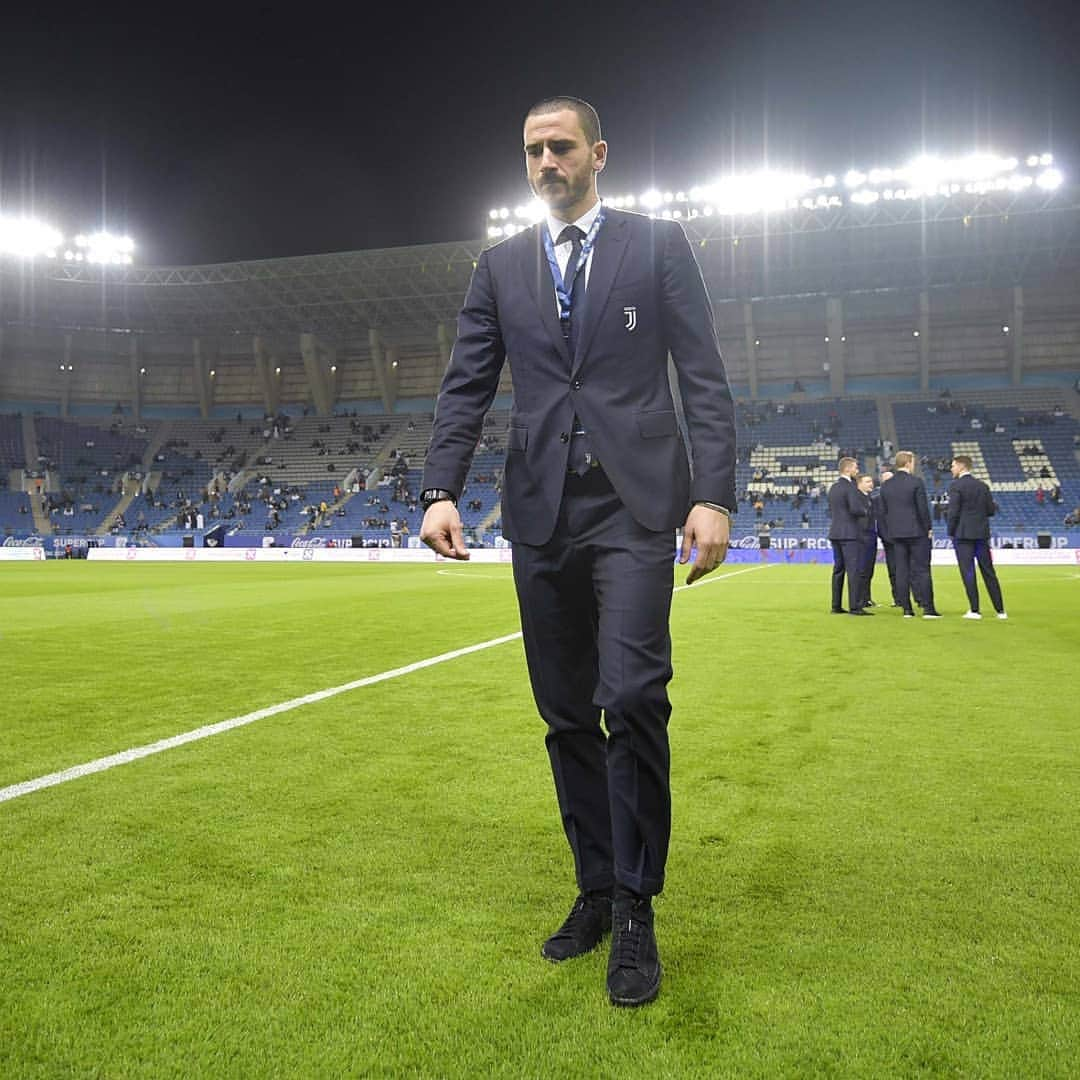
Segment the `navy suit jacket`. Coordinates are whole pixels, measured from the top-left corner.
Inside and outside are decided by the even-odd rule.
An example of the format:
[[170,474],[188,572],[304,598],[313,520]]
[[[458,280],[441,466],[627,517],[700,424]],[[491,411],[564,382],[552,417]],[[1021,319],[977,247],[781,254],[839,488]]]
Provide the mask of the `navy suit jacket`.
[[997,508],[987,484],[968,473],[954,480],[949,489],[948,514],[948,535],[954,539],[963,540],[989,539],[991,534],[989,520],[996,512]]
[[869,500],[860,493],[853,481],[840,477],[829,489],[828,495],[830,518],[830,527],[828,535],[829,540],[863,540],[869,525]]
[[[641,525],[656,532],[673,529],[683,523],[692,501],[711,501],[735,511],[735,428],[733,402],[721,359],[710,302],[697,264],[681,225],[605,207],[606,219],[596,238],[582,311],[574,313],[576,353],[572,358],[559,324],[554,288],[538,224],[484,251],[479,258],[458,323],[458,335],[440,391],[422,486],[460,493],[505,361],[510,365],[514,396],[502,493],[503,532],[509,540],[544,545],[554,532],[566,476],[569,445],[575,415],[588,433],[590,451],[598,458],[622,502]],[[676,367],[693,462],[692,476],[668,377],[669,351]]]
[[926,538],[932,526],[928,495],[923,480],[900,469],[881,485],[880,496],[886,533],[890,540]]

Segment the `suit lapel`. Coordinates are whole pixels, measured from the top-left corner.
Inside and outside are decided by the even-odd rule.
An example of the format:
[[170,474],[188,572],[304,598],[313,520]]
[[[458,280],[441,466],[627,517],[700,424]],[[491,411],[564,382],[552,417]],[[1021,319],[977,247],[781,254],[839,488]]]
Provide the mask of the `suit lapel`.
[[626,219],[622,216],[605,210],[607,216],[597,235],[588,278],[583,314],[583,325],[578,328],[573,370],[578,370],[587,354],[627,247]]
[[557,312],[555,295],[551,272],[543,246],[542,235],[543,223],[534,227],[531,245],[523,245],[522,272],[531,297],[538,309],[543,324],[549,336],[569,367],[570,358],[566,340],[563,336]]

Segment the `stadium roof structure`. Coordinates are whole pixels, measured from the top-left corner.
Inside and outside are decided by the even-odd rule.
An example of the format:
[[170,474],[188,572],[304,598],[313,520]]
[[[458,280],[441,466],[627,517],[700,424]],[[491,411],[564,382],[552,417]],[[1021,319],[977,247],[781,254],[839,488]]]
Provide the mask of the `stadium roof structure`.
[[[431,341],[435,328],[455,320],[478,256],[490,239],[213,265],[178,267],[106,266],[38,259],[28,261],[0,257],[0,324],[68,330],[121,331],[167,335],[257,335],[274,338],[312,332],[327,342],[351,340],[374,329],[396,341]],[[696,248],[714,303],[777,297],[827,296],[884,290],[919,290],[953,286],[1022,285],[1064,273],[1080,274],[1080,186],[1067,181],[1054,189],[965,191],[946,199],[929,198],[790,208],[780,212],[701,216],[682,222]]]

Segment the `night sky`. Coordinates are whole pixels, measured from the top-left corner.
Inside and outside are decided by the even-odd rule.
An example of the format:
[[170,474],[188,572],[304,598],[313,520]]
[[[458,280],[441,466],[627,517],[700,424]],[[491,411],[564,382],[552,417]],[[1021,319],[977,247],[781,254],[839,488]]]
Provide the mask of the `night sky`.
[[980,148],[1021,155],[1050,150],[1071,180],[1080,165],[1080,3],[837,2],[656,5],[443,5],[437,15],[408,4],[356,5],[353,19],[324,17],[324,5],[88,5],[70,18],[5,14],[0,50],[0,213],[36,213],[67,233],[104,226],[136,237],[139,264],[188,264],[468,239],[483,235],[488,207],[527,199],[521,151],[521,119],[531,102],[554,93],[576,94],[597,105],[611,150],[601,193],[687,187],[729,171],[771,166],[821,172],[901,164],[922,149],[949,155]]

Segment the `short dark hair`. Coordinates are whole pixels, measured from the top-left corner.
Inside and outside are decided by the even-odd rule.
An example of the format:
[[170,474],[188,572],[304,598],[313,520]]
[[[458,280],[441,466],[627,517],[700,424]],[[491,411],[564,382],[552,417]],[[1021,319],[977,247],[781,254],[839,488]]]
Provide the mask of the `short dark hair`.
[[596,109],[589,103],[573,96],[559,96],[544,99],[536,103],[528,110],[525,119],[535,115],[543,115],[570,109],[576,113],[587,142],[592,145],[602,140],[600,121]]
[[963,468],[969,471],[973,468],[973,462],[971,457],[966,455],[954,455],[952,460],[957,463]]

